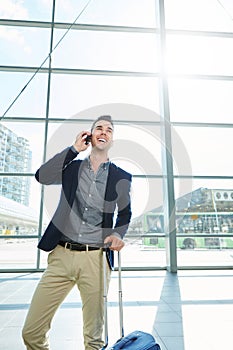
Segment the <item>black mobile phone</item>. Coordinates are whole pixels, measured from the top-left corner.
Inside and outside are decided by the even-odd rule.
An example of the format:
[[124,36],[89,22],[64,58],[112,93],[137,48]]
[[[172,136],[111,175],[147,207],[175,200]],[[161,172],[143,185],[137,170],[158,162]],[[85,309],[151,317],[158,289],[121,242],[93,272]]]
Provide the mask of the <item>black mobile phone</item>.
[[87,135],[86,139],[85,140],[85,144],[88,145],[90,143],[91,139],[91,135]]

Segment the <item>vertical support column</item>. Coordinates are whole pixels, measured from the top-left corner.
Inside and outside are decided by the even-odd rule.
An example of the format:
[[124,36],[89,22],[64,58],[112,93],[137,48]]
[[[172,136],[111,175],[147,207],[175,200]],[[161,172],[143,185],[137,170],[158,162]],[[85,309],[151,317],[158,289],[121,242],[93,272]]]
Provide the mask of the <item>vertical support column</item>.
[[166,42],[165,17],[164,0],[155,0],[156,4],[156,14],[159,30],[159,41],[160,63],[160,112],[161,124],[162,158],[163,175],[164,211],[164,223],[166,255],[167,270],[171,272],[177,272],[177,257],[176,234],[176,219],[175,215],[176,213],[175,202],[174,187],[173,164],[172,148],[171,133],[170,112],[169,102],[168,85],[165,69],[165,56]]
[[[53,0],[52,15],[51,29],[50,44],[49,65],[48,79],[47,88],[47,92],[46,113],[45,127],[44,134],[44,147],[43,158],[43,162],[45,162],[46,158],[47,149],[48,129],[49,110],[50,104],[50,97],[51,79],[51,75],[52,61],[51,56],[53,49],[53,42],[54,28],[55,10],[55,6],[56,0]],[[43,222],[44,192],[44,186],[42,186],[41,191],[40,213],[39,221],[38,234],[39,240],[42,234]],[[37,253],[37,269],[39,269],[40,263],[40,251],[38,248]]]

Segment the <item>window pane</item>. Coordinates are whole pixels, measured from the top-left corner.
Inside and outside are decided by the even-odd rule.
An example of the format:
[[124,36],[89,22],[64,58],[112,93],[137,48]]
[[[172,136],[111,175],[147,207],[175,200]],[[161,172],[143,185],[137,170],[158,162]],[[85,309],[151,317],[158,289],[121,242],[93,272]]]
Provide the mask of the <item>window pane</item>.
[[126,243],[126,246],[122,252],[122,256],[123,266],[132,267],[158,266],[157,267],[165,266],[165,243],[163,223],[163,194],[162,179],[133,178],[132,187],[132,209],[133,215],[131,223],[125,239]]
[[[142,72],[154,72],[158,71],[158,54],[156,51],[156,45],[157,37],[155,34],[145,33],[130,33],[95,31],[82,31],[72,30],[60,43],[54,51],[54,59],[53,66],[57,67],[61,67],[85,69],[110,70]],[[64,34],[64,30],[55,30],[55,35],[54,44],[56,44]]]
[[[13,223],[14,214],[17,219],[22,213],[22,226],[24,215],[30,222],[30,218],[34,224],[38,220],[38,216],[40,201],[40,188],[33,176],[17,176],[13,175],[9,176],[0,175],[0,194],[2,202],[2,207],[4,210],[4,215],[8,214]],[[24,234],[24,228],[20,234]],[[33,230],[35,226],[33,223]],[[27,233],[31,233],[29,231]]]
[[36,268],[37,248],[37,239],[24,239],[16,238],[18,239],[8,238],[1,239],[0,240],[0,263],[1,269],[15,269]]
[[[132,104],[147,108],[159,112],[159,92],[157,84],[158,80],[155,78],[118,77],[101,76],[59,75],[52,75],[52,85],[50,101],[50,117],[63,117],[67,118],[73,116],[79,112],[94,106],[100,106],[101,111],[101,105],[110,104]],[[122,117],[121,115],[117,116],[117,119],[121,118],[133,120],[139,118],[132,115],[127,114]],[[141,114],[140,119],[147,120]]]
[[196,74],[233,75],[232,61],[233,59],[233,39],[231,38],[206,37],[196,36],[168,35],[167,40],[167,69],[169,73],[181,74],[180,73]]
[[220,1],[202,0],[165,0],[165,11],[166,23],[167,27],[175,29],[205,30],[212,31],[232,31],[233,26],[232,23],[233,7],[231,1],[224,1],[223,6]]
[[232,123],[232,116],[233,112],[232,97],[233,81],[201,80],[174,79],[169,79],[169,87],[170,109],[171,121],[197,122],[226,123]]
[[1,123],[0,128],[1,137],[0,140],[1,153],[0,158],[0,170],[1,174],[8,173],[12,175],[0,176],[0,193],[1,199],[0,210],[1,230],[2,234],[25,235],[37,234],[39,216],[40,194],[40,187],[33,176],[17,176],[17,173],[26,173],[35,172],[35,170],[41,162],[43,149],[38,146],[43,138],[42,134],[43,126],[27,123]]
[[[95,1],[91,2],[79,18],[79,23],[85,23],[96,24],[129,26],[150,27],[155,27],[155,17],[154,0],[144,0],[143,2],[140,0],[120,0],[116,1],[112,0],[103,0],[101,1]],[[56,2],[56,12],[55,10],[56,21],[69,22],[73,23],[77,16],[79,15],[86,4],[84,0],[81,1],[71,0],[69,2],[59,1]]]
[[[34,178],[30,176],[0,176],[0,258],[0,263],[2,268],[36,268],[36,261],[37,257],[36,246],[37,239],[27,239],[21,236],[38,235],[40,196],[40,186],[36,184],[36,182]],[[11,238],[11,236],[18,236],[18,239]]]
[[[178,268],[182,266],[191,267],[215,267],[217,266],[222,267],[226,266],[228,267],[232,266],[232,255],[233,251],[232,244],[232,237],[230,238],[197,237],[191,235],[187,238],[177,238],[177,243],[178,247],[177,254],[177,260]],[[230,244],[228,248],[228,241]],[[227,249],[222,249],[226,247]]]
[[25,20],[40,20],[47,21],[51,19],[52,1],[25,0],[23,1],[12,1],[10,2],[5,0],[1,0],[0,5],[0,17],[4,19]]
[[[33,77],[33,73],[18,73],[12,72],[8,73],[2,72],[0,74],[0,86],[1,94],[2,98],[0,106],[0,115],[2,116],[8,110],[6,116],[15,117],[32,117],[45,116],[46,110],[47,79],[47,74],[38,74],[29,82],[32,77]],[[26,88],[24,87],[28,84]]]
[[[195,198],[199,198],[199,192],[201,192],[201,190],[210,189],[216,191],[220,190],[224,192],[232,189],[232,180],[226,179],[199,179],[192,178],[188,179],[182,178],[176,178],[174,182],[175,184],[175,196],[176,200],[184,199],[182,201],[182,205],[187,207],[191,204],[188,203],[195,200]],[[231,194],[228,196],[231,197]],[[219,198],[223,198],[225,197],[221,197]]]
[[[0,56],[0,65],[27,66],[39,67],[48,55],[49,49],[50,29],[38,28],[25,28],[14,26],[10,27],[6,26],[1,26],[1,44],[0,49],[2,53]],[[43,66],[44,67],[48,67],[48,59]]]
[[154,267],[166,267],[165,242],[164,238],[134,238],[129,238],[129,240],[127,236],[126,240],[126,244],[122,252],[122,266],[125,267],[133,268]]
[[110,152],[110,158],[120,166],[124,167],[128,171],[134,175],[162,175],[161,154],[161,150],[160,127],[144,126],[143,127],[135,125],[121,126],[116,126],[116,132],[114,136],[114,144]]
[[[192,191],[188,192],[183,195],[178,197],[176,192],[176,217],[178,257],[178,265],[183,266],[230,266],[232,263],[233,239],[233,189],[231,180],[209,180],[205,180],[193,181]],[[177,188],[177,180],[176,182],[176,190]]]
[[0,171],[3,172],[12,172],[16,173],[20,172],[22,173],[33,172],[37,169],[41,162],[43,157],[43,147],[44,129],[44,125],[40,123],[30,122],[32,123],[18,122],[2,122],[0,125],[0,136],[1,134],[0,143],[1,150]]
[[[175,130],[184,144],[184,149],[187,153],[189,157],[189,162],[191,163],[191,167],[184,167],[183,174],[174,168],[174,172],[179,175],[204,175],[227,176],[231,176],[233,172],[231,164],[231,156],[233,145],[232,132],[232,128],[217,128],[211,127],[207,128],[197,127],[198,128],[190,127],[174,127]],[[173,131],[173,147],[174,153],[178,157],[182,158],[182,154],[179,155],[179,148],[177,148]]]
[[[157,34],[151,33],[77,30],[73,28],[68,31],[54,28],[54,48],[63,35],[67,33],[54,51],[52,57],[53,68],[81,69],[77,74],[52,74],[48,127],[47,159],[73,143],[78,131],[89,130],[92,120],[102,114],[111,114],[116,122],[114,136],[114,145],[110,151],[110,159],[119,166],[133,174],[132,185],[132,220],[125,239],[126,245],[122,253],[122,263],[124,267],[140,268],[148,266],[161,268],[166,266],[164,226],[163,193],[159,104],[160,88],[157,77],[106,76],[95,74],[82,75],[82,69],[124,71],[159,72]],[[0,119],[10,107],[6,115],[11,121],[2,119],[0,125],[0,263],[3,268],[37,268],[37,238],[22,238],[30,235],[37,236],[41,198],[41,185],[34,179],[34,174],[42,162],[44,150],[45,123],[30,121],[21,123],[19,118],[44,118],[46,113],[48,73],[18,72],[16,67],[39,67],[49,53],[51,28],[25,27],[0,25],[0,66],[9,66],[9,72],[0,71],[0,86],[1,94]],[[232,128],[221,127],[186,127],[172,126],[173,164],[175,179],[176,216],[178,265],[186,267],[197,266],[232,266],[233,244],[233,195],[231,162],[232,138]],[[223,32],[233,33],[233,8],[229,1],[223,2],[204,0],[165,0],[165,16],[167,29],[221,32],[210,35],[183,35],[167,30],[167,72],[173,74],[189,74],[214,75],[204,79],[169,78],[169,102],[172,122],[215,123],[232,124],[232,82],[229,77],[233,75],[232,64],[233,59],[232,38]],[[156,28],[156,10],[157,0],[104,0],[91,2],[75,23]],[[0,22],[5,19],[41,21],[49,22],[52,18],[52,1],[25,0],[21,1],[0,1]],[[85,0],[55,1],[55,22],[73,23],[86,4]],[[60,194],[60,186],[44,186],[42,235],[56,208]],[[47,267],[47,253],[40,251],[40,267]],[[220,179],[195,179],[195,175],[223,177]],[[64,118],[65,122],[56,123],[49,118]],[[78,157],[87,156],[90,150]],[[48,67],[48,59],[43,66]]]

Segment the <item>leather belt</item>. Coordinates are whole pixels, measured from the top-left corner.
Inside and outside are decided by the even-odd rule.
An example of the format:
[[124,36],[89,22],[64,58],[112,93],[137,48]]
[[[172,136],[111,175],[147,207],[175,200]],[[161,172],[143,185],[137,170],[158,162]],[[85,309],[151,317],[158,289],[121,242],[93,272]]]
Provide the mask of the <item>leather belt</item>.
[[101,249],[99,247],[95,247],[88,245],[77,243],[73,243],[69,242],[59,241],[59,243],[58,244],[69,250],[74,251],[88,251],[97,250]]

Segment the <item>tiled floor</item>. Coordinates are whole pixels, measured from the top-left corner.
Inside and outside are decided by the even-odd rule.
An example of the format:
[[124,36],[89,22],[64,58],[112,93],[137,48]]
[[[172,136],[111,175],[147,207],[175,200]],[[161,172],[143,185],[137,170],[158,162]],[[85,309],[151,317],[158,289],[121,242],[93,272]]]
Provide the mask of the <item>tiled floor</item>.
[[[233,271],[180,271],[177,275],[168,273],[164,271],[144,272],[123,272],[122,276],[124,309],[124,322],[125,334],[137,329],[152,333],[160,344],[162,350],[233,350]],[[0,274],[0,350],[25,350],[21,337],[21,329],[30,301],[34,289],[40,277],[40,273],[28,274],[6,274]],[[51,350],[83,350],[82,336],[81,304],[77,290],[73,289],[55,316],[50,334]],[[113,272],[108,299],[109,303],[109,344],[114,343],[119,337],[117,300],[118,300],[117,285],[117,272]]]

